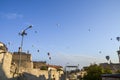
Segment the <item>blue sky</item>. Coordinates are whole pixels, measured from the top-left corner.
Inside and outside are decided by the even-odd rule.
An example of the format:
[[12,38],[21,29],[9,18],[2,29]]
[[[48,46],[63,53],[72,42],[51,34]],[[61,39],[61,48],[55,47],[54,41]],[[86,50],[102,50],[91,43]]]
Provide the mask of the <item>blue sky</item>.
[[[69,63],[69,65],[77,65],[78,63],[81,67],[91,64],[89,63],[96,63],[107,62],[105,58],[105,56],[109,55],[111,59],[112,62],[118,62],[118,57],[116,51],[117,51],[120,44],[116,39],[117,36],[120,36],[120,4],[119,6],[120,1],[118,0],[18,0],[20,1],[12,0],[0,0],[0,29],[1,27],[0,41],[6,44],[9,49],[10,52],[18,51],[18,47],[20,46],[21,38],[21,36],[17,34],[30,25],[34,25],[31,29],[27,30],[28,35],[24,37],[23,51],[25,51],[29,50],[33,57],[31,58],[34,60],[46,60],[48,63],[60,65],[68,65],[67,63]],[[50,52],[51,60],[49,60],[47,54],[49,52]],[[39,48],[40,52],[36,52]]]

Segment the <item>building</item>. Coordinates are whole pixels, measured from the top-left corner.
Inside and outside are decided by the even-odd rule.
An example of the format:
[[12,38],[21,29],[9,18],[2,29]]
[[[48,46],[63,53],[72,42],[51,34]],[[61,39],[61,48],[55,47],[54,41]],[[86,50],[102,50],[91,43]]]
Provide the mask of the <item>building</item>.
[[[12,59],[12,63],[13,63],[20,67],[21,68],[33,68],[33,65],[32,58],[31,54],[23,52],[19,53],[21,52],[15,52],[11,55],[13,56]],[[21,59],[20,57],[21,55]],[[19,65],[19,63],[20,63],[20,64]]]
[[8,50],[4,43],[0,42],[0,80],[7,80],[7,78],[11,78],[10,70],[12,58],[12,54],[9,52],[8,51]]
[[[59,80],[59,76],[60,78],[63,73],[62,68],[61,66],[50,65],[47,65],[46,62],[42,62],[38,61],[39,62],[35,61],[32,61],[32,57],[30,53],[21,52],[20,54],[20,52],[16,52],[12,53],[8,52],[8,50],[4,43],[0,42],[0,80],[10,80],[17,79],[18,77],[22,80],[33,80],[48,79],[49,77],[49,68],[51,72],[50,74],[51,78],[55,78],[55,80]],[[48,68],[44,70],[41,69],[42,66],[46,66]],[[61,71],[58,70],[61,69]],[[21,59],[20,57],[21,55]]]
[[118,53],[119,63],[109,63],[111,64],[106,63],[102,63],[99,65],[103,68],[109,68],[112,72],[112,74],[103,74],[101,75],[102,79],[103,80],[120,80],[120,49],[116,52]]
[[109,63],[111,64],[105,63],[100,63],[100,66],[103,68],[109,68],[112,72],[113,73],[118,73],[116,72],[120,71],[120,63]]

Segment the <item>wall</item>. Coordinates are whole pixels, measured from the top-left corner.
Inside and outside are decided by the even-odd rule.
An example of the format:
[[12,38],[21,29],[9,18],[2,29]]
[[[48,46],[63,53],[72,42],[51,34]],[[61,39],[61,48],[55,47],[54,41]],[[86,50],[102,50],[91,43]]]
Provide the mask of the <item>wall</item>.
[[[48,79],[48,71],[46,70],[34,69],[26,69],[25,73],[26,72],[27,72],[38,77],[41,75],[43,75],[47,78],[45,79]],[[53,71],[52,69],[51,74],[52,79],[54,74],[55,80],[59,80],[59,76],[60,78],[62,73],[63,75],[63,71],[59,71],[61,72],[54,70]]]
[[18,65],[17,66],[19,65],[20,57],[21,54],[21,59],[20,67],[23,68],[31,68],[32,69],[33,68],[33,64],[31,54],[27,54],[23,52],[20,54],[21,53],[15,52],[11,55],[14,56],[12,58],[12,62]]
[[20,52],[14,52],[13,55],[13,62],[15,60],[19,60],[20,55],[21,53],[21,60],[26,61],[32,61],[31,58],[31,54],[28,54],[24,52],[18,53]]
[[[12,80],[13,78],[13,74],[15,74],[14,78],[15,77],[19,76],[18,75],[16,71],[17,69],[18,71],[19,57],[20,57],[19,54],[15,53],[17,54],[12,54],[7,51],[7,49],[4,44],[0,43],[0,80],[6,80],[10,79]],[[33,79],[33,75],[32,77],[31,75],[31,79],[30,79],[30,75],[26,80],[27,80],[38,80],[41,75],[44,75],[48,80],[48,70],[44,70],[36,69],[33,68],[33,64],[31,54],[22,53],[21,56],[21,60],[20,71],[24,73],[25,72],[29,74],[34,75],[34,78],[37,78],[35,79]],[[60,71],[60,72],[55,69],[56,68],[50,68],[52,69],[51,73],[51,77],[53,78],[53,74],[56,79],[57,80],[59,80],[60,75],[63,74],[63,71]],[[37,65],[37,67],[41,66],[41,64],[39,65]]]
[[8,53],[1,53],[0,56],[0,80],[7,80],[7,78],[11,78],[12,76],[10,74],[10,70],[12,57],[12,54],[7,52]]
[[10,72],[11,63],[12,59],[12,54],[7,52],[4,57],[3,64],[3,70],[4,70],[7,77],[10,78],[11,77]]

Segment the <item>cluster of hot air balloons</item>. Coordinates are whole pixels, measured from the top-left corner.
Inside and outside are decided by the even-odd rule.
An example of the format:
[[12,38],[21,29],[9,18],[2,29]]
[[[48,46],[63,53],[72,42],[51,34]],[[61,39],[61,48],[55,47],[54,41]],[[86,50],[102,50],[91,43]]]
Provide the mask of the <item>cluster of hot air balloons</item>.
[[49,52],[47,53],[49,60],[51,60],[51,57]]
[[[108,56],[105,57],[109,64],[110,62],[111,64],[110,56],[106,55]],[[120,37],[116,37],[116,40],[119,42],[120,41]],[[112,38],[109,40],[114,40]],[[120,50],[120,47],[119,48]]]

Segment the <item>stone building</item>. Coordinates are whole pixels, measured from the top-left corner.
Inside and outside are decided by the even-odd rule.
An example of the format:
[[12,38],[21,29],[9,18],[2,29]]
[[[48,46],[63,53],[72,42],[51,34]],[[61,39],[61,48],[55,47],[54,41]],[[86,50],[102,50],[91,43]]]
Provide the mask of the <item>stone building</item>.
[[[14,52],[12,55],[12,63],[16,64],[16,65],[21,67],[22,68],[33,68],[33,66],[31,54],[23,52],[19,53],[21,52]],[[21,59],[20,57],[21,55]],[[20,64],[19,65],[19,63],[20,63]]]
[[10,71],[11,64],[12,58],[12,54],[8,52],[7,48],[4,43],[0,42],[0,80],[7,80],[7,78],[11,78]]
[[[56,77],[56,80],[59,80],[59,78],[61,75],[62,73],[63,75],[63,71],[58,71],[58,68],[62,68],[63,67],[49,66],[45,63],[47,62],[34,61],[33,63],[31,54],[22,52],[21,53],[17,52],[12,53],[8,52],[8,50],[4,43],[0,42],[0,80],[13,80],[19,78],[21,78],[18,80],[40,80],[41,78],[44,79],[42,78],[46,79],[44,78],[48,79],[48,75],[49,71],[48,68],[51,68],[51,78],[53,78],[53,74],[55,79]],[[47,66],[47,69],[45,70],[41,70],[41,66]],[[20,58],[21,55],[21,60]],[[22,75],[24,76],[21,76]]]
[[100,63],[100,66],[103,68],[109,68],[112,72],[113,73],[118,73],[116,72],[120,71],[120,63],[109,63],[111,64],[105,63]]

